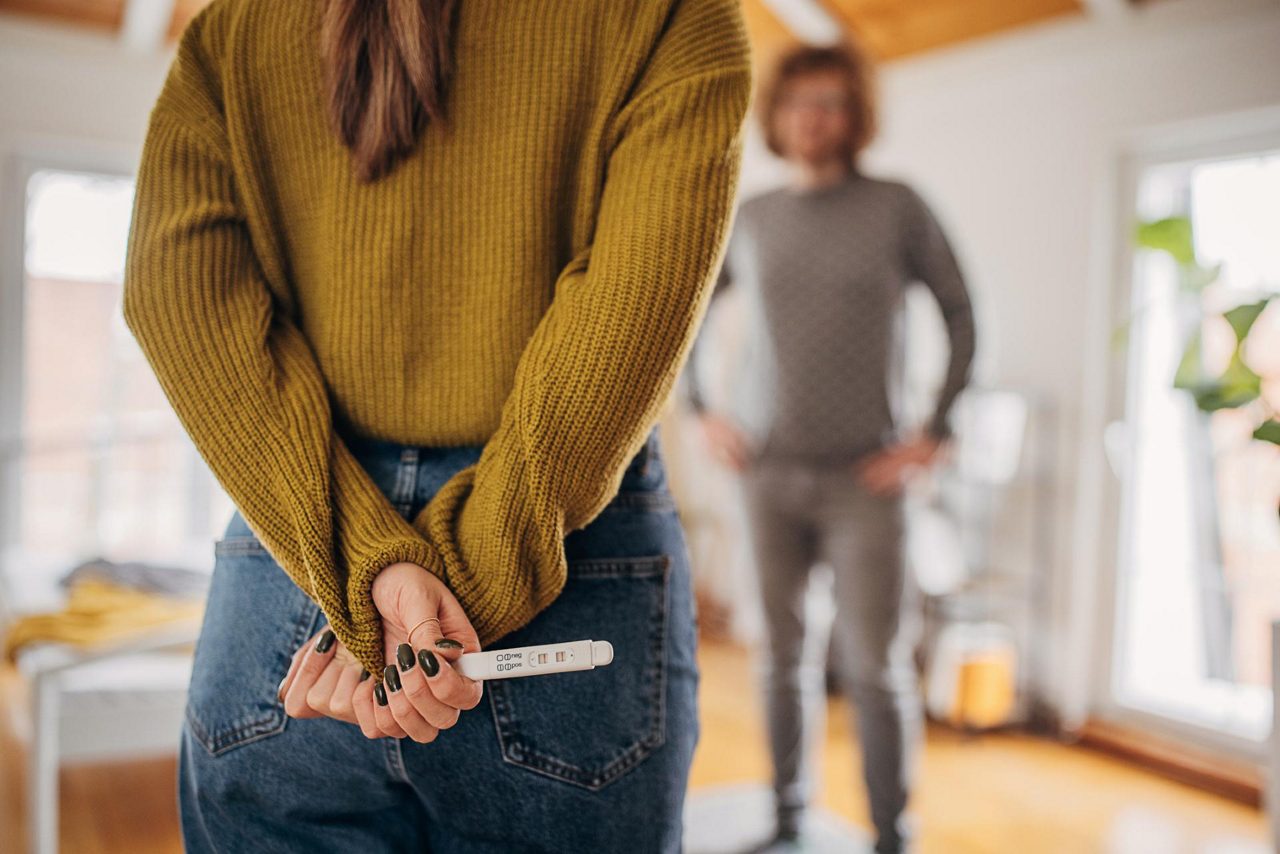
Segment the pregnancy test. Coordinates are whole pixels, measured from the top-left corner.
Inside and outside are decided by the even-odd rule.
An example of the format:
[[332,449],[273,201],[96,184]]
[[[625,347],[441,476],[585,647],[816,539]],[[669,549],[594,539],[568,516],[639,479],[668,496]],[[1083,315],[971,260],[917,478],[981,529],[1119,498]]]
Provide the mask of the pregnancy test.
[[607,641],[580,640],[568,642],[547,644],[507,649],[464,653],[453,666],[464,675],[475,680],[500,679],[594,669],[595,667],[607,665],[613,660],[613,646]]

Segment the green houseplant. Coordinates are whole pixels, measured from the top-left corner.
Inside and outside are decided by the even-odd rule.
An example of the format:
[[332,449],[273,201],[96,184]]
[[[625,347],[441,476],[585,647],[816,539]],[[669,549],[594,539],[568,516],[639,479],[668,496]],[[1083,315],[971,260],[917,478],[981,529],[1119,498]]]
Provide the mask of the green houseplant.
[[[1258,318],[1280,295],[1269,294],[1256,301],[1238,305],[1220,314],[1235,334],[1235,343],[1225,368],[1219,372],[1206,371],[1202,351],[1201,323],[1186,341],[1173,381],[1174,386],[1191,394],[1198,408],[1206,413],[1225,409],[1254,410],[1256,422],[1253,438],[1280,446],[1280,418],[1274,406],[1262,394],[1263,377],[1248,364],[1246,357],[1246,343]],[[1140,248],[1168,254],[1178,266],[1180,288],[1185,292],[1197,295],[1217,280],[1221,267],[1206,267],[1198,261],[1194,248],[1192,224],[1188,217],[1178,216],[1138,223],[1135,240]]]

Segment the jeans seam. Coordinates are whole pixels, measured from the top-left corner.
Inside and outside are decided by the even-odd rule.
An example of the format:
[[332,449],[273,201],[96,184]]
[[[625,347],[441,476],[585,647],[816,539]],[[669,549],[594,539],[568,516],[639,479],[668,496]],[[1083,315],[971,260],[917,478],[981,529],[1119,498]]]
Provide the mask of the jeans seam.
[[402,782],[412,785],[413,781],[409,778],[403,758],[401,738],[388,738],[383,740],[386,748],[385,761],[389,772],[391,776]]
[[394,483],[390,497],[393,504],[401,515],[407,517],[411,511],[415,492],[420,456],[419,449],[415,447],[407,447],[402,449]]

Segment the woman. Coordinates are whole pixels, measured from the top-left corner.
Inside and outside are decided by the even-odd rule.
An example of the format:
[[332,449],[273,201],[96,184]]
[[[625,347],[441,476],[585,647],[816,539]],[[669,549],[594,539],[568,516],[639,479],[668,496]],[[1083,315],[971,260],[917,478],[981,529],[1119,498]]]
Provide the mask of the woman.
[[[751,85],[750,54],[737,0],[591,0],[556,4],[431,0],[214,0],[189,23],[151,116],[140,165],[127,260],[123,314],[192,440],[238,508],[217,546],[213,584],[194,665],[180,755],[180,817],[187,850],[669,851],[678,848],[685,781],[696,737],[694,627],[685,543],[670,500],[653,423],[692,342],[728,232]],[[615,663],[593,671],[477,685],[451,666],[464,651],[584,638],[612,641]]]
[[[903,565],[901,483],[910,468],[931,463],[949,433],[947,419],[953,400],[966,384],[975,342],[969,296],[949,245],[932,214],[916,193],[902,183],[870,177],[858,163],[875,129],[870,62],[852,45],[797,48],[783,57],[759,102],[767,145],[792,168],[788,184],[742,202],[716,293],[740,281],[747,297],[751,347],[730,413],[708,410],[696,381],[687,387],[712,452],[741,473],[767,631],[766,702],[779,840],[798,840],[811,794],[810,741],[820,729],[825,637],[805,620],[805,596],[811,567],[823,561],[834,569],[835,631],[840,675],[857,717],[877,852],[900,852],[911,836],[904,818],[922,716],[911,655],[917,629]],[[896,315],[904,289],[914,280],[925,283],[941,307],[950,342],[950,363],[932,414],[921,433],[903,436],[892,415],[890,379]]]

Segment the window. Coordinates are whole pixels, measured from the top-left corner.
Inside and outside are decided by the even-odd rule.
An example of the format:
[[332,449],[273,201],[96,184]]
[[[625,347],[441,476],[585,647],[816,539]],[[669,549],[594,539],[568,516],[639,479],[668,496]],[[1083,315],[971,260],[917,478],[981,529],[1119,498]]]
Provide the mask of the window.
[[[1280,409],[1280,299],[1273,302],[1255,319],[1240,350],[1245,368],[1261,377],[1261,398],[1241,407],[1206,410],[1189,390],[1174,387],[1193,367],[1203,376],[1218,376],[1230,366],[1238,335],[1223,314],[1236,307],[1265,301],[1280,290],[1280,149],[1245,156],[1148,165],[1137,174],[1136,212],[1140,221],[1184,229],[1197,265],[1215,272],[1191,275],[1175,259],[1176,251],[1137,250],[1133,260],[1132,319],[1126,330],[1127,387],[1120,468],[1122,494],[1111,693],[1117,705],[1253,743],[1266,739],[1270,729],[1270,621],[1280,618],[1280,447],[1252,437],[1261,419]],[[1153,241],[1177,244],[1177,234]]]
[[58,170],[31,171],[26,184],[24,276],[22,283],[20,398],[17,428],[21,439],[3,460],[14,506],[8,509],[4,566],[9,584],[50,590],[55,579],[80,561],[100,557],[115,561],[143,561],[209,568],[213,564],[211,543],[230,517],[232,506],[189,441],[120,314],[122,274],[133,196],[133,181],[127,177]]

